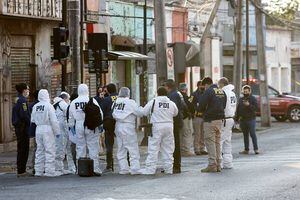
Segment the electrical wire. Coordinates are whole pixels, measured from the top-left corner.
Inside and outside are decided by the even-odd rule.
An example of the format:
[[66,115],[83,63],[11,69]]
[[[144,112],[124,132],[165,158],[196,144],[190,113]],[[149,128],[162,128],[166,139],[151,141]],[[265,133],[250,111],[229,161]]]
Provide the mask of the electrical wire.
[[300,31],[300,24],[295,22],[291,22],[282,18],[277,17],[271,14],[262,7],[263,6],[257,5],[257,3],[253,1],[255,0],[250,0],[250,1],[255,7],[256,8],[261,12],[275,21],[276,21],[285,26],[293,29],[294,30]]

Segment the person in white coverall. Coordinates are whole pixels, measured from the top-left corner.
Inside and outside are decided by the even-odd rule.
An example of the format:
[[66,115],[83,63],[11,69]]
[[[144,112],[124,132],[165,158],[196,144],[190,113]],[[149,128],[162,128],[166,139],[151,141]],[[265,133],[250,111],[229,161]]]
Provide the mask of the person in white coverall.
[[[60,132],[56,134],[56,171],[58,171],[64,174],[75,173],[76,169],[72,158],[71,147],[71,143],[69,139],[68,128],[66,120],[66,115],[69,104],[70,95],[66,92],[62,92],[60,96],[55,98],[54,97],[54,101],[53,105],[55,109],[56,115],[58,119],[60,128]],[[64,160],[66,154],[67,156],[68,170],[64,170]]]
[[[84,127],[85,114],[83,110],[84,106],[89,102],[89,92],[87,84],[80,84],[78,87],[78,97],[71,102],[69,110],[69,127],[73,127],[75,124],[76,138],[76,154],[77,160],[82,157],[87,157],[87,147],[89,152],[88,154],[90,158],[94,160],[94,175],[101,175],[102,172],[100,168],[99,161],[99,140],[100,132],[98,129],[94,130],[90,130],[86,127]],[[100,108],[101,116],[103,116],[102,111],[100,107],[94,98],[92,102]]]
[[50,100],[48,91],[44,89],[39,91],[38,97],[39,103],[35,104],[33,108],[31,118],[31,122],[36,124],[36,143],[37,145],[35,163],[35,176],[49,176],[51,177],[60,175],[62,174],[55,171],[55,151],[56,153],[55,144],[55,134],[59,133],[60,129],[59,127],[59,123],[55,114],[54,107],[50,104]]
[[230,84],[227,78],[224,77],[219,80],[219,86],[225,93],[227,98],[226,102],[226,106],[224,110],[225,116],[225,120],[223,125],[221,129],[221,155],[222,153],[221,159],[222,157],[221,167],[224,169],[230,169],[233,167],[232,160],[233,162],[232,149],[231,141],[232,133],[232,129],[234,125],[234,117],[236,112],[237,104],[237,99],[235,93],[233,92],[234,88],[234,85]]
[[142,174],[155,174],[157,165],[159,152],[161,153],[161,157],[163,162],[164,173],[169,174],[173,174],[173,155],[175,147],[174,141],[173,128],[173,117],[177,116],[178,112],[178,109],[175,103],[170,100],[167,96],[167,91],[164,87],[160,87],[157,92],[157,97],[147,103],[143,110],[144,115],[150,115],[150,121],[153,125],[152,130],[152,135],[148,139],[148,155],[146,161],[146,168],[142,170]]
[[[130,90],[126,87],[122,87],[119,92],[118,97],[116,101],[113,105],[113,111],[112,115],[116,122],[115,131],[118,149],[117,153],[117,157],[120,169],[119,174],[127,174],[131,173],[133,175],[140,174],[140,161],[139,163],[140,156],[137,138],[136,127],[136,120],[137,116],[141,116],[144,114],[140,111],[139,113],[139,108],[134,100],[129,99],[130,95]],[[129,152],[130,171],[127,159],[127,152]]]

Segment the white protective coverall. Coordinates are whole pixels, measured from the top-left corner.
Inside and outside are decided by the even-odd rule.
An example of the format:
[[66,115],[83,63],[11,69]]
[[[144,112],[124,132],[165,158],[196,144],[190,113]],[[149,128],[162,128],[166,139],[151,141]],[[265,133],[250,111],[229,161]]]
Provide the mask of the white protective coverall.
[[226,168],[229,169],[233,167],[232,160],[233,160],[232,151],[231,139],[232,135],[232,129],[234,125],[234,118],[236,110],[237,104],[237,99],[235,93],[233,92],[234,88],[234,85],[230,84],[228,85],[227,85],[222,88],[225,93],[227,97],[226,107],[224,111],[225,113],[225,121],[221,129],[221,149],[222,157],[221,155],[222,160],[221,164],[222,168]]
[[[117,157],[120,169],[119,174],[139,174],[140,172],[140,161],[139,163],[140,156],[137,138],[136,127],[136,116],[141,116],[144,114],[141,112],[139,112],[139,109],[135,101],[129,98],[130,94],[128,88],[121,88],[119,95],[116,101],[113,105],[113,118],[116,119],[116,124],[115,131],[118,148]],[[129,152],[130,160],[130,172],[129,167],[127,159],[127,152]]]
[[[99,138],[100,134],[98,129],[94,130],[90,130],[84,127],[85,114],[83,110],[84,106],[88,103],[89,99],[89,92],[87,84],[80,84],[78,88],[78,98],[77,98],[71,102],[69,110],[69,127],[73,127],[75,124],[76,138],[76,155],[77,159],[88,156],[87,155],[86,147],[87,149],[88,147],[89,157],[94,160],[94,173],[102,173],[99,163]],[[103,116],[102,110],[95,99],[92,99],[95,105],[99,106],[101,114]]]
[[35,104],[33,108],[31,117],[31,121],[37,125],[36,130],[36,138],[35,136],[37,147],[36,151],[35,164],[35,176],[57,176],[62,174],[55,172],[55,151],[56,153],[55,144],[55,134],[59,133],[60,129],[59,127],[59,123],[55,114],[55,111],[53,107],[50,103],[50,100],[48,91],[42,88],[39,92],[38,97],[39,103]]
[[[71,173],[75,173],[76,172],[75,163],[74,165],[71,149],[71,142],[69,139],[69,132],[66,119],[66,114],[68,106],[69,106],[67,102],[63,99],[59,97],[55,97],[57,98],[54,98],[54,104],[52,105],[56,105],[56,109],[55,112],[58,119],[60,128],[60,132],[56,134],[56,171],[59,171],[65,174]],[[64,170],[64,165],[63,160],[64,162],[65,155],[67,155],[67,158],[68,170]]]
[[[146,161],[146,168],[141,172],[144,174],[155,174],[157,165],[159,152],[160,152],[163,163],[164,172],[167,174],[173,174],[173,159],[174,161],[173,155],[175,147],[174,141],[173,128],[173,117],[177,116],[178,112],[178,109],[175,103],[171,101],[168,97],[164,96],[158,96],[152,100],[147,103],[143,110],[144,115],[150,115],[153,106],[153,112],[151,115],[150,121],[153,125],[152,130],[152,137],[148,137],[148,155]],[[153,104],[154,99],[155,100],[154,107]]]

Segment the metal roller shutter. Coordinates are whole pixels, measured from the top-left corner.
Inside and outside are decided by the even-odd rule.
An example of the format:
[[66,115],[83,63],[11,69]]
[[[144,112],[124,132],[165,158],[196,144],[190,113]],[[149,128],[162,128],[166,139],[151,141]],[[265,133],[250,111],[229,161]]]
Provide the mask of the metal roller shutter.
[[31,49],[29,48],[12,48],[11,50],[11,54],[10,58],[12,74],[11,75],[12,87],[13,95],[12,93],[13,100],[16,96],[15,89],[15,85],[23,82],[28,84],[29,86],[31,81],[30,79],[30,75],[31,71],[30,72],[31,54]]

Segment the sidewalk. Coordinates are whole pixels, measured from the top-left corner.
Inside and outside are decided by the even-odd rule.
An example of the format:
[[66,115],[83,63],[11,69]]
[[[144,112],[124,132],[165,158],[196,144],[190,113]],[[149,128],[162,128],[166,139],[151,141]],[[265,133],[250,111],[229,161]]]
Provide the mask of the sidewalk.
[[[17,153],[16,148],[10,152],[0,153],[0,173],[15,173],[16,169],[16,157]],[[258,121],[257,126],[257,130],[258,134],[271,133],[274,131],[283,130],[284,130],[286,126],[290,126],[293,124],[291,123],[283,123],[273,122],[272,127],[270,128],[260,127],[260,123]],[[143,161],[147,153],[147,147],[143,146],[140,146],[140,150],[141,158]],[[242,134],[239,130],[239,132],[234,132],[233,135],[233,139],[237,138],[242,136]],[[32,155],[32,151],[30,151],[30,153],[28,161],[28,167],[32,167],[31,161]],[[144,134],[140,132],[138,133],[139,145],[142,140]],[[101,163],[105,162],[105,154],[104,156],[100,156]],[[115,147],[114,151],[116,151],[116,145],[115,143]],[[113,154],[116,155],[116,154],[117,153]]]

